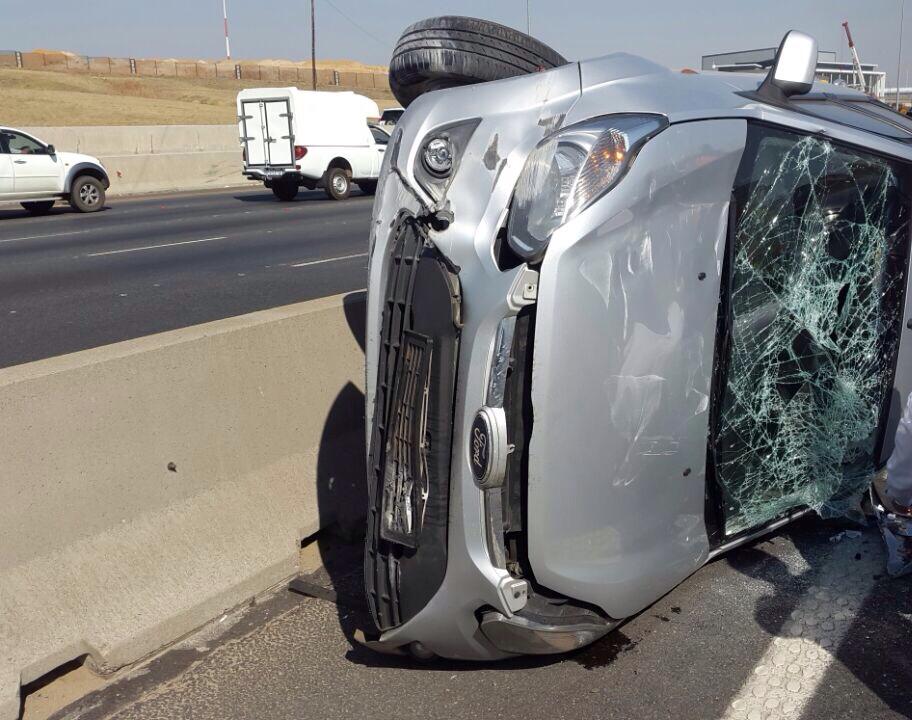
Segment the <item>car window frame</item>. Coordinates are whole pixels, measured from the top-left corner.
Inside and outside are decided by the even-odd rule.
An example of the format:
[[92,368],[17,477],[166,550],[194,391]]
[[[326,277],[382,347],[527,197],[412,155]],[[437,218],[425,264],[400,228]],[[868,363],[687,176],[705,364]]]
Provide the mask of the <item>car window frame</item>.
[[[7,129],[2,132],[5,135],[7,154],[12,155],[50,155],[47,149],[47,145],[38,139],[24,132],[17,130]],[[40,152],[20,153],[13,152],[10,143],[10,135],[17,135],[33,142],[40,148]]]
[[[374,144],[384,146],[388,145],[391,138],[391,136],[387,133],[381,129],[373,126],[368,129],[370,129],[372,136]],[[376,133],[380,134],[385,137],[385,142],[378,141]]]
[[[395,109],[384,110],[379,121],[388,123],[395,124],[400,120],[405,110]],[[387,117],[387,115],[394,115],[394,117]]]
[[[821,93],[812,95],[805,95],[798,98],[793,98],[788,104],[789,108],[803,115],[830,122],[862,132],[870,133],[899,143],[912,143],[912,129],[899,122],[873,112],[866,112],[864,106],[870,104],[876,104],[889,108],[889,106],[869,98],[853,98],[827,93]],[[835,105],[851,113],[857,113],[867,118],[891,127],[905,135],[900,137],[860,126],[844,121],[811,112],[806,108],[815,103]]]

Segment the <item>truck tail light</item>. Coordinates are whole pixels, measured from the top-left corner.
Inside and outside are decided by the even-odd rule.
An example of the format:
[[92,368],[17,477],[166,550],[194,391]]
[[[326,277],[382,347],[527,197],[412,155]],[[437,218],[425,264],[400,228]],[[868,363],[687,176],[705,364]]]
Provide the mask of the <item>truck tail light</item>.
[[305,146],[295,145],[294,148],[294,154],[295,160],[299,160],[304,158],[307,153],[307,149]]

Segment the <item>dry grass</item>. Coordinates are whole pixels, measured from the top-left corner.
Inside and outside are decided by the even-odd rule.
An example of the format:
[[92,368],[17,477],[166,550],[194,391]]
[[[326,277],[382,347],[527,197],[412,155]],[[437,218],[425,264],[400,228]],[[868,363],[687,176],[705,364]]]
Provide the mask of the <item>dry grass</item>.
[[[11,126],[148,125],[165,124],[229,124],[236,121],[235,98],[238,90],[248,87],[271,86],[287,86],[289,82],[244,81],[215,79],[97,76],[69,73],[8,69],[0,69],[0,124]],[[387,88],[377,90],[360,88],[333,87],[324,89],[355,90],[374,99],[381,108],[398,105]]]

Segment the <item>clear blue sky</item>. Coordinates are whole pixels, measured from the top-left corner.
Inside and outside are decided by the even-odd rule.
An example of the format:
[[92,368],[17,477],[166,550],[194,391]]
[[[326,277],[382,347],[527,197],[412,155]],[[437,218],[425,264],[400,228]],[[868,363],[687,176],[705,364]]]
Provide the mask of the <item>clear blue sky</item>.
[[[821,50],[837,49],[840,59],[849,59],[840,23],[848,19],[863,62],[875,62],[888,72],[888,86],[895,82],[901,0],[652,0],[643,3],[626,0],[530,0],[533,33],[572,60],[620,51],[635,52],[673,67],[698,66],[702,53],[775,46],[786,29],[796,28],[816,36]],[[60,48],[93,55],[164,57],[219,57],[223,52],[220,0],[93,0],[87,3],[70,0],[1,0],[0,49]],[[385,63],[401,29],[416,19],[439,14],[463,14],[487,18],[523,29],[526,21],[524,0],[317,0],[317,53],[319,58],[350,58],[378,64]],[[301,59],[309,56],[309,0],[229,0],[233,56]],[[907,3],[902,79],[903,84],[912,84],[912,2]]]

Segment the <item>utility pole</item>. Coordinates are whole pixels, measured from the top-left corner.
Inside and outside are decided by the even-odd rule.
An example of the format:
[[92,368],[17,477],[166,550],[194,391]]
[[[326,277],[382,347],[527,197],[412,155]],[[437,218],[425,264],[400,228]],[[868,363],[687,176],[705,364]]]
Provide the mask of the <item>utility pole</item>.
[[222,0],[223,10],[224,32],[225,37],[226,59],[230,60],[231,58],[229,36],[228,16],[227,9],[227,0]]
[[315,92],[317,88],[317,83],[315,43],[315,0],[311,0],[311,27],[312,73],[312,88]]
[[900,103],[900,99],[901,71],[900,73],[903,33],[904,7],[904,0],[901,0],[901,17],[899,29],[899,45],[897,59],[897,76],[896,80],[897,84],[896,89],[895,102],[896,110],[899,111]]
[[530,4],[530,0],[526,0],[526,5],[527,27],[527,34],[531,36],[531,25]]

